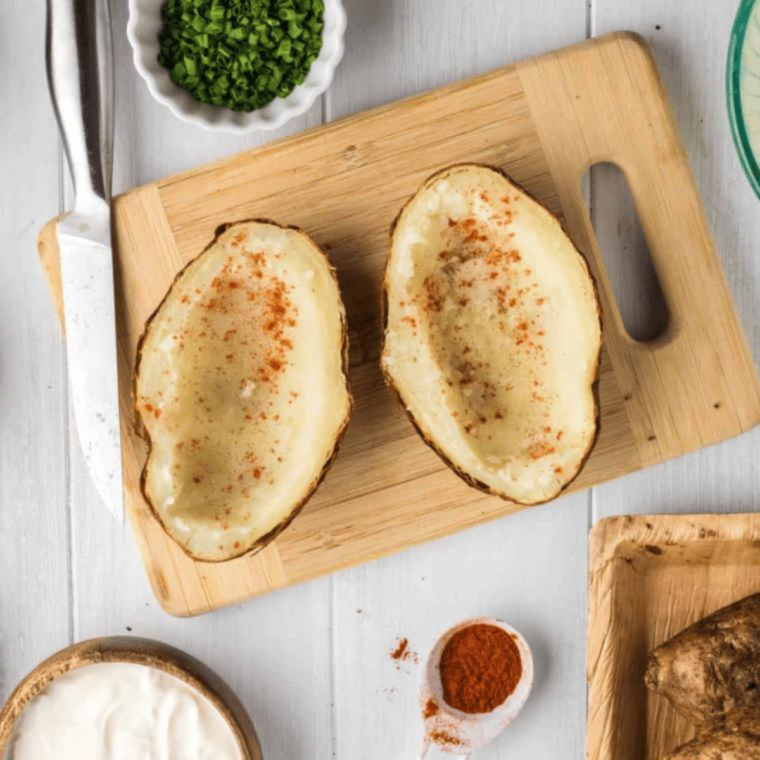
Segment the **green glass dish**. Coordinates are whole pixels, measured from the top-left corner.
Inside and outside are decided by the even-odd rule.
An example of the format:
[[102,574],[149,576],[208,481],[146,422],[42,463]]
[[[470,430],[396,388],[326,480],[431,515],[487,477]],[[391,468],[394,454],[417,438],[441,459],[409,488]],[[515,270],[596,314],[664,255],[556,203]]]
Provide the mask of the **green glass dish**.
[[737,14],[730,41],[727,70],[727,91],[729,116],[733,137],[745,171],[756,193],[760,198],[760,0],[743,0]]

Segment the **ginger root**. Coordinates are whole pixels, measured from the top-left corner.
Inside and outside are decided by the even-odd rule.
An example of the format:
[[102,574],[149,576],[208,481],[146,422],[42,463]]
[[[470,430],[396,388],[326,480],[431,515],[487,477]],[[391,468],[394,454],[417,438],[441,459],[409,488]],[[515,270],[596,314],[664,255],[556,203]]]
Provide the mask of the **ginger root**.
[[650,656],[645,677],[646,684],[650,690],[667,698],[677,711],[698,726],[698,737],[669,755],[664,760],[760,760],[760,593],[734,603],[699,621],[654,650]]

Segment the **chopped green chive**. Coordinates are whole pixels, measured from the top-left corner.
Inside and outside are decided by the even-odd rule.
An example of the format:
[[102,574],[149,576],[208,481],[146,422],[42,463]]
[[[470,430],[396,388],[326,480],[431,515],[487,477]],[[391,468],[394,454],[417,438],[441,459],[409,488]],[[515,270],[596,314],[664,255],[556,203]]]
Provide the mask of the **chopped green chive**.
[[190,92],[199,101],[239,111],[254,111],[277,97],[285,97],[298,85],[304,82],[321,49],[324,11],[324,0],[166,0],[162,9],[164,25],[160,35],[159,62],[168,70],[173,81]]

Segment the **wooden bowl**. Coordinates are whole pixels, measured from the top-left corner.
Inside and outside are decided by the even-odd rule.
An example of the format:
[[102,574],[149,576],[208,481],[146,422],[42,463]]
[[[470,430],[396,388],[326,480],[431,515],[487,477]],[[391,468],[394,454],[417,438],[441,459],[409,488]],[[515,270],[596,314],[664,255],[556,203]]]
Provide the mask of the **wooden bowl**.
[[214,672],[197,660],[177,649],[156,641],[135,637],[107,637],[88,640],[63,649],[38,665],[16,688],[0,712],[0,758],[4,757],[16,722],[28,704],[57,677],[71,670],[96,663],[131,663],[155,668],[176,677],[197,690],[217,708],[232,730],[237,740],[243,760],[264,760],[252,721],[233,691]]

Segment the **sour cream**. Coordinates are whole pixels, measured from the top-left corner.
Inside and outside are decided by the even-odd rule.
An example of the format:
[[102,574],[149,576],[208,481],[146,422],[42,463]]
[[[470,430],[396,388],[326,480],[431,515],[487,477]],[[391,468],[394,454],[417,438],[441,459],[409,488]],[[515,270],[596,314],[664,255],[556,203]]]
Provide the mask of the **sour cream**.
[[81,667],[58,677],[30,702],[15,727],[5,760],[242,760],[242,754],[232,729],[217,708],[199,692],[179,679],[154,668],[129,663],[103,663]]

